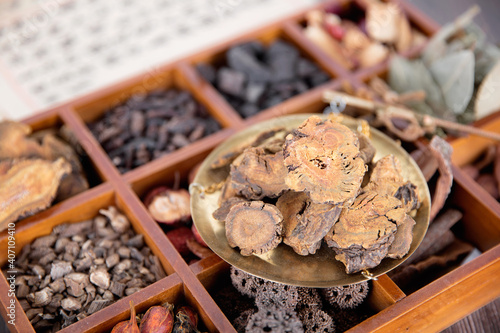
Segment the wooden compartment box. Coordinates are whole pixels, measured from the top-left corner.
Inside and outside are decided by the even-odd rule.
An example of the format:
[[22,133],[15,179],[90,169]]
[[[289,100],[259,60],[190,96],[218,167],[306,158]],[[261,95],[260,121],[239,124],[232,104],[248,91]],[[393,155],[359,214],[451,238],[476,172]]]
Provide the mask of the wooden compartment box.
[[[305,112],[322,112],[326,104],[321,100],[323,89],[341,90],[342,85],[347,83],[353,87],[364,87],[363,81],[371,76],[386,72],[387,62],[351,73],[329,58],[303,35],[300,25],[306,13],[301,13],[221,44],[178,62],[166,64],[153,72],[146,73],[29,118],[24,121],[36,130],[64,123],[69,126],[88,155],[101,182],[92,188],[33,216],[16,223],[16,249],[19,250],[37,237],[49,234],[54,226],[68,222],[77,222],[95,216],[99,209],[112,204],[121,209],[129,218],[135,231],[143,235],[152,252],[159,258],[168,276],[64,329],[68,332],[109,332],[115,324],[130,317],[129,301],[133,301],[139,313],[164,301],[189,304],[198,311],[203,328],[211,332],[232,332],[234,329],[211,295],[219,280],[228,274],[229,265],[214,255],[188,266],[157,224],[149,215],[141,200],[147,191],[155,186],[172,184],[176,171],[185,180],[190,170],[207,156],[212,149],[238,131],[260,121],[281,115]],[[500,296],[497,277],[500,271],[500,205],[483,193],[474,182],[457,168],[472,158],[473,151],[481,150],[481,143],[472,137],[454,141],[454,167],[455,183],[449,201],[464,213],[460,226],[463,236],[484,252],[478,257],[407,296],[386,274],[373,281],[368,303],[375,314],[349,330],[349,332],[388,331],[439,331]],[[154,89],[175,87],[188,90],[196,100],[205,106],[222,127],[220,131],[121,175],[86,125],[101,116],[105,110],[125,100],[135,93],[145,93]],[[331,81],[294,97],[244,120],[196,70],[196,65],[202,62],[217,62],[230,45],[257,39],[266,43],[280,37],[299,48],[300,52],[315,63],[331,76]],[[412,24],[428,36],[439,27],[406,2],[393,0],[402,5]],[[7,325],[12,332],[35,332],[16,298],[16,326]],[[0,279],[0,311],[4,319],[8,321],[9,285],[3,273]],[[5,231],[0,234],[0,245],[6,250],[9,234]],[[7,251],[0,253],[0,265],[7,263]],[[498,120],[487,125],[495,129],[500,128]],[[364,1],[354,1],[361,8],[365,8]],[[346,5],[351,1],[338,1]]]

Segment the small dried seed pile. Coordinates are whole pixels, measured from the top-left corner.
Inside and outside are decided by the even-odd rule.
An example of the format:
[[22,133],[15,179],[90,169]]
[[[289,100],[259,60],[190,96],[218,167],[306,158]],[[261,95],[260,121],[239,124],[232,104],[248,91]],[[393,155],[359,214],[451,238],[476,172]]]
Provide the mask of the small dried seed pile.
[[130,295],[166,276],[159,260],[144,243],[143,236],[133,231],[127,218],[112,206],[107,209],[101,209],[100,214],[92,220],[55,226],[50,235],[40,237],[23,248],[16,262],[16,295],[28,317],[37,332],[54,332],[90,315],[123,297]]
[[194,100],[189,92],[171,89],[154,91],[147,94],[138,94],[134,95],[124,103],[113,108],[104,113],[103,117],[95,122],[89,124],[89,128],[107,153],[116,167],[123,173],[146,163],[163,155],[174,151],[219,130],[221,126],[209,114],[205,107]]
[[[291,247],[298,255],[315,254],[324,240],[336,253],[336,259],[344,263],[348,274],[354,273],[377,266],[385,257],[401,258],[408,253],[412,241],[414,221],[409,213],[419,207],[418,190],[414,184],[404,180],[399,160],[390,154],[372,164],[375,151],[368,138],[331,119],[323,120],[316,116],[312,116],[288,134],[285,130],[276,129],[263,133],[248,146],[236,148],[235,152],[227,153],[214,163],[215,167],[230,166],[229,175],[221,191],[219,207],[213,214],[214,218],[225,222],[226,237],[230,246],[239,248],[242,255],[262,254],[275,248],[282,242]],[[369,181],[362,187],[365,174],[370,168]]]

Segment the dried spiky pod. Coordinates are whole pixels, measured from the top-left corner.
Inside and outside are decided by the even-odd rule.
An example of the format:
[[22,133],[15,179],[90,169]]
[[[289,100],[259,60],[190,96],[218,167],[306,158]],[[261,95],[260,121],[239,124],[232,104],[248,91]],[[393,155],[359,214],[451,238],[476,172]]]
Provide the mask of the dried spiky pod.
[[331,316],[326,313],[320,309],[304,308],[298,311],[298,318],[302,321],[304,328],[304,333],[331,333],[335,332],[335,324]]
[[333,305],[338,305],[342,309],[351,309],[356,307],[362,303],[366,297],[369,291],[369,286],[367,281],[345,286],[333,287],[322,289],[322,292],[325,299]]
[[278,332],[303,333],[304,331],[302,323],[298,318],[296,313],[293,310],[281,308],[264,308],[266,309],[261,309],[251,316],[245,330],[247,333],[274,332]]
[[259,309],[264,308],[273,308],[271,307],[294,309],[299,301],[297,287],[273,282],[271,281],[266,281],[259,289],[256,296],[255,301],[256,304]]
[[256,313],[256,310],[252,308],[242,312],[237,318],[232,321],[233,326],[237,332],[244,332],[249,320],[252,315]]
[[297,311],[299,311],[304,308],[317,309],[321,309],[323,306],[322,302],[321,297],[317,289],[313,288],[303,287],[298,287],[297,289],[299,300],[296,307]]
[[230,274],[231,280],[234,287],[242,294],[252,298],[255,298],[260,288],[265,282],[263,279],[251,275],[243,271],[238,269],[231,265]]

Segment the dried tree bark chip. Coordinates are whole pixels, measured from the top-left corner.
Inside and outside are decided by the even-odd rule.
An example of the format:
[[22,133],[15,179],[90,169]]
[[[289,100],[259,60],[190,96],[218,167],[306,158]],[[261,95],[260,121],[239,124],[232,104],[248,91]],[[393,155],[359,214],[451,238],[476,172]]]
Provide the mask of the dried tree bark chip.
[[261,201],[253,201],[251,202],[245,202],[234,205],[227,216],[226,221],[226,235],[228,242],[231,247],[239,247],[242,255],[247,256],[253,254],[261,254],[269,251],[277,247],[281,240],[283,217],[279,210],[274,205],[265,203]]
[[328,233],[325,237],[327,244],[337,252],[336,259],[342,261],[346,267],[346,273],[351,274],[359,271],[377,266],[387,254],[390,247],[394,240],[397,227],[395,219],[404,218],[406,214],[400,201],[392,196],[380,195],[375,192],[365,192],[357,197],[352,206],[343,209],[340,215],[339,220]]
[[71,171],[71,165],[61,158],[53,162],[38,159],[28,160],[13,160],[0,162],[0,230],[2,230],[11,222],[16,221],[20,218],[29,214],[33,214],[48,207],[55,197],[62,178]]
[[286,178],[286,183],[291,189],[308,193],[314,203],[340,204],[345,202],[349,204],[353,202],[359,191],[366,169],[366,165],[360,156],[359,141],[355,133],[345,126],[336,122],[329,120],[324,121],[316,116],[311,116],[295,130],[287,136],[283,151],[285,163],[288,171]]
[[311,201],[308,195],[302,192],[296,192],[290,191],[281,196],[275,204],[283,215],[283,242],[292,247],[297,254],[303,255],[314,254],[320,247],[323,239],[326,234],[333,226],[338,219],[342,208],[338,206],[327,204],[316,204]]
[[237,194],[251,200],[259,200],[265,197],[274,198],[282,194],[288,187],[285,182],[285,178],[287,173],[283,159],[283,153],[280,151],[274,154],[266,154],[263,148],[248,148],[243,152],[241,160],[232,164],[230,173],[231,179],[231,185]]

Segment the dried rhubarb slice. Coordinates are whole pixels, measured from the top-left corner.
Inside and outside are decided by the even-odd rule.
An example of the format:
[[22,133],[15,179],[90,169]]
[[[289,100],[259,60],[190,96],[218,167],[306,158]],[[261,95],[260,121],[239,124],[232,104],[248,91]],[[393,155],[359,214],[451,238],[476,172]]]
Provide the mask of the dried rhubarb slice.
[[338,206],[327,204],[316,204],[311,201],[308,195],[302,192],[294,192],[290,191],[281,196],[278,200],[276,205],[284,217],[283,228],[283,242],[293,248],[296,253],[303,255],[314,254],[320,248],[322,240],[338,219],[342,208]]
[[0,162],[0,230],[6,229],[8,223],[15,221],[28,215],[33,214],[48,207],[55,197],[62,178],[71,171],[71,166],[64,159],[60,158],[53,162],[38,159],[28,160],[12,160]]
[[339,204],[343,203],[350,204],[358,193],[367,167],[360,155],[358,138],[355,133],[345,126],[330,120],[324,121],[316,116],[311,116],[287,137],[284,147],[284,158],[288,173],[286,179],[286,184],[295,191],[305,191],[315,203]]
[[253,254],[261,254],[269,251],[278,246],[281,241],[281,237],[283,217],[279,210],[273,204],[266,204],[261,201],[254,201],[252,202],[244,202],[234,205],[227,216],[225,225],[228,244],[232,247],[239,247],[242,255],[247,256]]
[[365,192],[356,198],[356,200],[351,207],[344,208],[338,221],[325,237],[327,244],[337,252],[336,259],[342,261],[346,267],[346,273],[351,274],[359,271],[377,266],[387,254],[389,248],[394,240],[397,227],[397,221],[401,221],[407,216],[404,209],[400,201],[394,197],[385,195],[380,195],[374,192]]
[[288,187],[285,182],[285,177],[287,173],[283,159],[283,153],[280,151],[274,154],[267,154],[263,148],[249,148],[244,151],[241,159],[231,165],[231,184],[236,193],[248,199],[255,200],[259,200],[265,197],[275,198],[283,193]]

